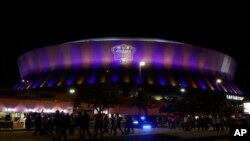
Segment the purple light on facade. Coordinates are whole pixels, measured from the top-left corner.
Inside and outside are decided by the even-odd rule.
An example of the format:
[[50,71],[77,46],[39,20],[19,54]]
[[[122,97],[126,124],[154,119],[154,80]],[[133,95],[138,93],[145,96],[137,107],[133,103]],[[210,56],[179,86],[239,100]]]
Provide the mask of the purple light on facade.
[[189,60],[190,70],[192,71],[196,71],[197,69],[198,59],[199,61],[197,54],[199,54],[199,48],[195,49],[193,48],[191,53],[190,56]]
[[39,53],[39,57],[41,61],[42,69],[43,70],[46,72],[47,71],[49,71],[50,67],[50,63],[49,65],[50,61],[48,57],[48,54],[46,48],[42,48]]
[[81,57],[81,52],[79,43],[75,43],[77,44],[73,44],[71,48],[71,53],[72,51],[71,58],[71,59],[74,64],[72,64],[74,69],[82,68],[81,67],[81,60],[82,62]]
[[136,84],[141,84],[143,81],[141,77],[139,76],[134,77],[137,78],[135,80]]
[[67,79],[66,84],[67,86],[68,84],[68,86],[73,84],[74,79],[74,75],[72,75]]
[[32,87],[33,89],[37,88],[40,84],[43,78],[43,76],[39,76],[41,77],[34,83]]
[[238,94],[244,95],[243,94],[234,84],[231,84],[235,86],[234,87]]
[[164,86],[168,83],[166,81],[163,77],[159,77],[158,80],[159,80],[159,84],[162,86]]
[[52,87],[55,82],[55,79],[51,79],[53,80],[49,80],[47,85],[48,87]]
[[136,48],[135,55],[134,53],[133,60],[134,63],[137,67],[139,65],[140,61],[144,61],[143,58],[144,60],[143,55],[143,44],[142,46],[143,43],[142,42],[134,41],[133,43],[132,41],[132,46]]
[[233,93],[233,91],[227,82],[225,82],[223,83],[227,91],[230,91],[228,92]]
[[182,63],[182,50],[181,45],[177,44],[173,45],[175,46],[174,49],[175,54],[174,52],[174,58],[173,63],[172,65],[174,66],[172,67],[178,70],[182,69],[180,68]]
[[180,75],[180,84],[184,87],[186,88],[188,85],[183,76],[182,75],[181,73]]
[[196,79],[198,83],[203,90],[206,90],[207,88],[204,82],[202,82],[202,80],[198,77],[196,75]]
[[215,86],[216,90],[221,92],[222,90],[219,85],[219,84],[216,83],[216,80],[210,80],[210,83],[211,81],[214,86]]
[[[217,73],[218,76],[224,74],[223,77],[229,80],[224,86],[231,93],[236,91],[242,93],[238,89],[233,87],[232,77],[234,73],[234,69],[231,64],[235,63],[234,59],[227,55],[216,51],[185,44],[176,42],[156,39],[128,39],[108,38],[104,39],[95,39],[76,41],[66,43],[58,45],[49,46],[31,51],[19,57],[18,62],[21,78],[30,78],[36,81],[28,86],[21,86],[20,88],[26,87],[37,88],[42,81],[42,87],[44,84],[49,87],[55,85],[56,80],[36,77],[43,74],[46,76],[51,72],[58,71],[62,72],[66,76],[70,76],[70,78],[62,79],[58,76],[58,79],[61,80],[60,84],[73,85],[76,78],[78,79],[74,73],[75,77],[71,78],[71,74],[67,71],[75,70],[86,77],[87,83],[95,83],[101,80],[105,81],[100,73],[99,69],[109,68],[112,73],[118,72],[119,73],[110,75],[110,81],[113,83],[125,82],[130,83],[145,83],[152,84],[156,82],[160,85],[166,85],[172,81],[168,81],[160,77],[159,76],[169,70],[175,72],[175,71],[182,72],[200,73],[205,75]],[[116,57],[112,51],[112,47],[121,45],[131,47],[134,51],[133,55],[125,50],[120,50],[120,55],[122,59],[132,58],[125,65],[115,60]],[[183,87],[193,86],[193,82],[188,80],[186,76],[179,76],[177,75],[173,81],[176,85],[180,83]],[[197,84],[203,89],[211,88],[210,84],[201,77],[197,76]],[[143,80],[141,80],[139,76],[135,76],[135,69],[138,70],[140,61],[146,62],[146,65],[142,72]],[[216,87],[217,90],[222,90],[221,86],[212,81],[213,77],[209,82]],[[94,76],[88,74],[89,71],[94,72]],[[40,78],[38,79],[33,79],[32,77]],[[79,84],[83,82],[79,79]],[[174,81],[178,79],[178,83]],[[125,72],[125,75],[120,72]],[[228,64],[230,67],[227,69]]]
[[112,76],[111,82],[112,81],[114,83],[118,82],[119,81],[119,77],[117,73],[114,73]]
[[62,54],[62,49],[57,50],[56,48],[57,47],[53,48],[53,50],[51,51],[56,52],[55,55],[55,57],[58,69],[59,68],[63,68],[64,63],[64,59],[61,58],[64,58]]
[[154,58],[155,68],[157,69],[161,69],[162,67],[163,60],[162,62],[163,59],[164,61],[164,54],[162,53],[158,53],[160,52],[164,52],[164,44],[162,43],[153,43],[156,45],[153,45],[158,47],[154,49],[152,55]]
[[97,68],[101,66],[100,65],[102,61],[102,55],[103,53],[101,48],[102,46],[101,42],[95,42],[91,43],[92,48],[91,46],[92,62],[93,62],[92,64],[93,68]]
[[91,84],[95,83],[96,79],[96,74],[93,74],[89,77],[88,82],[90,84]]
[[58,74],[54,74],[53,76],[52,74],[52,78],[48,80],[47,85],[49,87],[55,86],[53,85],[57,82],[56,81],[59,77],[59,75]]
[[27,84],[25,82],[21,87],[22,90],[26,88],[27,86]]

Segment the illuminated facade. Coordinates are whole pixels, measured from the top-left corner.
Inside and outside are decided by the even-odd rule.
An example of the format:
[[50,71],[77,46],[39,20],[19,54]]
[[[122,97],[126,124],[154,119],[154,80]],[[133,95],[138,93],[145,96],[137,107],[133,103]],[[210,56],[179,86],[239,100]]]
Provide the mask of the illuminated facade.
[[[110,80],[112,84],[119,83],[145,84],[175,87],[179,85],[185,88],[207,90],[222,92],[237,95],[242,95],[242,92],[232,83],[236,65],[235,60],[229,56],[220,52],[209,49],[194,46],[187,44],[177,42],[153,39],[117,39],[109,38],[105,39],[93,39],[76,41],[42,48],[30,51],[18,58],[18,65],[21,77],[21,81],[17,84],[16,88],[23,90],[44,88],[66,86],[70,86],[86,84],[98,84],[107,83],[108,79],[105,71],[110,70]],[[141,68],[141,75],[138,71],[141,61],[145,62],[146,66]],[[217,78],[222,79],[223,83],[216,83]]]
[[[34,110],[48,112],[54,111],[58,109],[65,110],[73,108],[72,96],[61,100],[60,92],[68,93],[69,88],[74,87],[80,88],[83,85],[100,85],[109,83],[111,85],[116,84],[145,85],[149,87],[152,86],[158,90],[163,88],[166,94],[171,92],[167,90],[175,90],[174,93],[185,93],[186,91],[196,93],[220,93],[225,94],[225,98],[243,100],[243,93],[234,85],[233,80],[236,64],[233,58],[220,52],[183,43],[164,40],[152,39],[107,38],[105,39],[93,39],[70,42],[37,49],[27,52],[18,58],[18,65],[21,78],[15,88],[18,91],[32,91],[36,93],[39,91],[45,91],[58,90],[55,97],[50,99],[42,99],[47,102],[37,101],[30,105],[22,103],[24,109],[19,111],[25,112]],[[0,111],[14,112],[16,106],[13,101],[11,105],[5,102],[0,104]],[[152,94],[156,94],[154,99],[159,100],[163,98],[152,89]],[[28,96],[22,93],[18,96]],[[125,111],[125,109],[121,110],[118,106],[119,111]],[[126,110],[131,113],[131,108]],[[156,109],[150,109],[155,113]]]

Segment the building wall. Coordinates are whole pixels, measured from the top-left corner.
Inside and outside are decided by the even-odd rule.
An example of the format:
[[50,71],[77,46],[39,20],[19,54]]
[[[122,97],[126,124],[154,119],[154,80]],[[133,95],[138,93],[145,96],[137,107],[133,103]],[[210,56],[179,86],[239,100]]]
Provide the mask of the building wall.
[[27,111],[34,112],[47,112],[59,110],[67,110],[67,112],[69,108],[72,107],[73,103],[71,102],[67,102],[52,100],[40,100],[22,99],[5,98],[1,98],[0,105],[0,111],[3,112],[29,112]]

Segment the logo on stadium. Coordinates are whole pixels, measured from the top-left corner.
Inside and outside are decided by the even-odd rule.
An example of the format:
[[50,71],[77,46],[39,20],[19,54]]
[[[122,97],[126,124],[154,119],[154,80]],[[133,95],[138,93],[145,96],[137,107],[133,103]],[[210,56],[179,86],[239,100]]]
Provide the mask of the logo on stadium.
[[111,48],[111,50],[114,55],[114,60],[118,61],[122,64],[126,64],[132,61],[133,59],[133,54],[135,53],[136,49],[133,47],[129,45],[123,44],[119,45],[118,45]]

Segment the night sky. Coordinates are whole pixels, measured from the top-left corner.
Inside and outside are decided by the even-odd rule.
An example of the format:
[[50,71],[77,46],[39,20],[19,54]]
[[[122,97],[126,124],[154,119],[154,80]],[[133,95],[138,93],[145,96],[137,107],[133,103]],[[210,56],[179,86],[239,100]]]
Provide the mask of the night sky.
[[30,50],[50,45],[58,44],[70,41],[93,38],[112,37],[130,37],[153,38],[157,38],[182,42],[202,47],[210,48],[227,54],[233,57],[236,61],[237,65],[234,82],[245,94],[249,95],[250,90],[248,82],[250,79],[250,69],[248,59],[249,61],[250,52],[248,48],[250,47],[249,38],[250,29],[248,19],[250,11],[238,11],[235,13],[234,11],[215,12],[211,14],[210,12],[196,14],[192,13],[184,13],[172,15],[166,14],[167,12],[163,10],[158,13],[131,13],[127,14],[123,12],[114,14],[112,10],[106,13],[99,12],[89,14],[78,12],[78,14],[70,14],[67,12],[43,13],[21,12],[5,15],[1,20],[1,49],[0,62],[1,66],[0,73],[0,87],[13,87],[19,80],[19,74],[17,66],[17,58],[24,53]]

